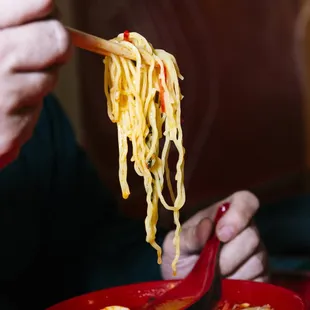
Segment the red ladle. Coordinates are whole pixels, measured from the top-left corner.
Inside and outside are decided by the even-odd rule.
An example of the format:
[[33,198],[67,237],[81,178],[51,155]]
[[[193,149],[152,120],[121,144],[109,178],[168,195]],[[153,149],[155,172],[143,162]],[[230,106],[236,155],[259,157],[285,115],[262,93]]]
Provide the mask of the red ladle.
[[214,309],[216,303],[220,300],[221,294],[221,277],[219,269],[219,254],[221,247],[221,243],[217,237],[215,231],[216,224],[228,209],[230,205],[229,203],[225,203],[218,209],[214,223],[214,229],[212,234],[201,253],[199,258],[193,269],[184,280],[180,281],[180,283],[162,295],[148,303],[140,309],[147,310],[181,310],[190,308],[191,309],[199,309],[208,310]]

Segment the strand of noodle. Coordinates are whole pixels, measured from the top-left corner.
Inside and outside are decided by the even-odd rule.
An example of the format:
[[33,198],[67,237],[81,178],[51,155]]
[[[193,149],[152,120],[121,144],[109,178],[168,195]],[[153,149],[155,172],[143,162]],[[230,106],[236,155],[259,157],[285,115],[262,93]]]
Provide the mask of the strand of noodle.
[[110,78],[109,71],[111,71],[110,66],[111,68],[111,63],[110,58],[105,58],[104,62],[105,66],[104,77],[104,90],[107,100],[107,111],[108,115],[112,122],[114,122],[114,117],[112,111],[112,107],[111,98],[109,92],[109,86],[111,83]]
[[144,66],[142,66],[141,71],[142,71],[141,88],[141,101],[144,102],[145,102],[146,98],[146,93],[148,86],[146,76],[148,73]]
[[180,255],[180,240],[181,226],[179,218],[179,210],[175,211],[174,212],[174,222],[176,226],[173,242],[176,250],[174,259],[172,262],[172,270],[174,275],[176,275],[177,267],[177,263],[179,259]]
[[115,122],[117,122],[119,118],[119,98],[120,94],[119,89],[118,91],[120,85],[120,78],[122,70],[119,62],[119,57],[117,56],[112,55],[112,63],[114,64],[114,68],[112,68],[116,71],[114,72],[115,76],[115,79],[117,82],[116,86],[118,87],[118,90],[114,85],[110,90],[112,103],[112,105],[113,113]]
[[[112,63],[111,65],[111,62],[109,58],[106,58],[104,62],[106,67],[110,67],[109,68],[108,70],[105,70],[105,81],[104,86],[105,84],[104,90],[107,97],[107,107],[108,115],[112,122],[116,122],[116,118],[115,118],[112,100],[112,96],[113,95],[109,94],[109,86],[111,82],[111,80],[108,73],[109,73],[109,69],[111,71],[115,71],[113,70],[112,70],[112,66],[116,66]],[[116,74],[113,75],[116,76]]]
[[118,135],[119,147],[122,151],[123,152],[119,152],[119,176],[123,198],[126,199],[129,197],[130,193],[129,186],[127,180],[127,157],[128,149],[127,138],[124,133],[121,126],[117,125],[118,131]]

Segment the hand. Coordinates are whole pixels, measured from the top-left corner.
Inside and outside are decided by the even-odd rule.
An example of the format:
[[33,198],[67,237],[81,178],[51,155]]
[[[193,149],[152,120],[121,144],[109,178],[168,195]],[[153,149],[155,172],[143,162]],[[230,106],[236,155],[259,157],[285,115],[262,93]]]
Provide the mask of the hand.
[[58,67],[68,60],[70,53],[70,44],[69,37],[65,29],[59,21],[49,19],[54,8],[53,0],[0,0],[0,7],[0,122],[0,169],[18,156],[20,148],[31,136],[41,111],[43,97],[53,89],[57,80]]
[[[242,191],[236,193],[224,200],[208,208],[201,211],[184,223],[180,238],[181,238],[181,254],[177,268],[177,278],[184,278],[192,269],[198,258],[199,252],[204,246],[212,231],[212,222],[219,206],[225,202],[230,202],[230,208],[217,224],[216,231],[217,236],[224,244],[220,254],[220,269],[223,276],[232,279],[239,279],[259,281],[263,281],[267,280],[266,264],[266,253],[262,244],[257,229],[251,220],[259,206],[258,199],[252,194],[246,191]],[[173,244],[174,230],[167,235],[163,245],[163,261],[161,269],[164,279],[172,279],[171,263],[175,253]]]

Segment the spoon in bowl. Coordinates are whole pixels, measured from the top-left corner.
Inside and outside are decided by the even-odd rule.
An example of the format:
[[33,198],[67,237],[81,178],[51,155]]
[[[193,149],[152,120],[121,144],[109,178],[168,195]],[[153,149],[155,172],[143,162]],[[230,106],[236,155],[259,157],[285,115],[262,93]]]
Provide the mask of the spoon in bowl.
[[[221,277],[219,267],[219,255],[222,245],[216,235],[215,228],[201,253],[199,258],[193,269],[184,280],[181,281],[178,285],[164,293],[164,294],[144,305],[140,310],[171,310],[196,309],[213,310],[220,299],[221,295]],[[214,227],[229,208],[230,204],[225,202],[218,210],[214,222]]]

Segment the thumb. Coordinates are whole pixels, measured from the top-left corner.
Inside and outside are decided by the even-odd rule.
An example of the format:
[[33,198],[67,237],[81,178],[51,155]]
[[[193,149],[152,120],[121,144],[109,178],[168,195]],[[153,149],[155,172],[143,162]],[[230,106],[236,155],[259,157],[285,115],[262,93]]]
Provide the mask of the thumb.
[[183,229],[180,236],[180,249],[181,255],[186,255],[200,252],[201,250],[212,233],[213,227],[212,221],[208,218],[203,218],[197,225],[188,227]]

